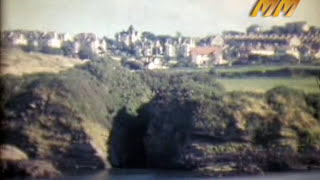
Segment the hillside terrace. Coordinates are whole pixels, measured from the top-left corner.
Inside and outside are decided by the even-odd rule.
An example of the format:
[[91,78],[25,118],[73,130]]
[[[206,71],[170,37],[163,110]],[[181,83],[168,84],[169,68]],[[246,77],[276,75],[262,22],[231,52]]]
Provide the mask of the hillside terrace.
[[[144,67],[162,68],[167,65],[180,66],[195,66],[199,67],[215,65],[230,65],[234,63],[241,63],[250,64],[252,59],[257,60],[268,61],[279,60],[283,55],[293,63],[300,63],[305,61],[312,62],[316,62],[320,57],[320,29],[315,27],[307,28],[304,26],[294,26],[292,24],[282,27],[282,32],[278,32],[262,31],[260,27],[254,26],[248,27],[247,33],[223,33],[223,35],[214,35],[202,38],[195,38],[179,36],[158,36],[148,32],[140,33],[131,26],[127,30],[116,34],[114,39],[110,39],[106,37],[99,37],[92,33],[82,33],[72,36],[66,33],[14,30],[1,32],[1,42],[3,47],[20,48],[29,52],[40,52],[48,54],[55,54],[84,59],[93,59],[97,56],[111,55],[125,60],[134,58],[137,63],[145,62],[145,59],[156,59],[156,63],[152,61],[148,61],[148,63],[158,64],[162,66],[148,66],[149,64],[143,63]],[[215,51],[205,54],[197,54],[193,52],[203,51],[217,47],[220,51]]]

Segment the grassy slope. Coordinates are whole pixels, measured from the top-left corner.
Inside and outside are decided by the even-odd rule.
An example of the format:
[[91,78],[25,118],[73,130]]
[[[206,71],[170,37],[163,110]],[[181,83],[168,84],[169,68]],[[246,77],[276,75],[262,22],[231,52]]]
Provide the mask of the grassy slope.
[[[278,71],[283,69],[300,70],[320,70],[320,66],[318,65],[284,65],[278,64],[280,65],[254,65],[230,66],[232,67],[227,66],[223,66],[217,67],[215,68],[218,73],[235,73],[240,72],[238,73],[253,72],[257,72]],[[212,66],[207,68],[196,68],[198,69],[190,68],[179,68],[166,70],[162,70],[160,71],[165,71],[170,73],[193,72],[208,72],[212,70]]]
[[75,59],[58,56],[50,55],[46,55],[38,53],[33,53],[31,54],[25,53],[20,50],[8,50],[2,49],[1,56],[1,74],[5,74],[16,75],[20,76],[25,74],[42,73],[58,73],[69,69],[75,66],[84,64],[86,62],[79,59]]
[[224,72],[247,72],[254,71],[258,72],[275,71],[280,70],[286,68],[296,70],[320,70],[320,66],[306,65],[277,65],[279,66],[273,65],[269,65],[271,66],[265,65],[252,65],[250,66],[232,67],[222,68],[218,68],[217,71],[221,73]]
[[[225,87],[226,91],[249,91],[263,93],[277,86],[286,86],[294,89],[301,90],[307,93],[315,93],[320,92],[316,82],[315,74],[320,74],[320,66],[302,65],[293,65],[285,66],[281,65],[277,66],[274,65],[270,66],[255,65],[251,66],[231,67],[219,67],[214,72],[220,76],[217,80]],[[209,68],[205,68],[203,69],[184,69],[162,70],[157,72],[162,73],[166,73],[172,75],[192,74],[195,76],[201,76],[202,74],[206,74],[213,70]]]
[[269,78],[263,77],[259,78],[255,77],[250,77],[248,78],[222,78],[218,79],[218,83],[219,81],[225,87],[227,91],[245,91],[258,92],[262,93],[267,91],[277,86],[283,85],[291,88],[304,91],[306,93],[315,93],[319,92],[319,88],[317,85],[315,77],[311,77],[285,78]]

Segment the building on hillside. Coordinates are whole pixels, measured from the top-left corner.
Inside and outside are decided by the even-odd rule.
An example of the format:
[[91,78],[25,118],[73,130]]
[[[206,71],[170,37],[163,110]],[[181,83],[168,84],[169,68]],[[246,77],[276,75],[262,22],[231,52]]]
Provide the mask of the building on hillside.
[[176,56],[176,49],[174,45],[171,44],[173,43],[169,40],[168,39],[164,45],[164,55],[171,58]]
[[92,51],[93,52],[99,55],[103,55],[103,54],[107,53],[107,44],[105,40],[104,39],[100,39],[97,37],[92,41],[90,43],[90,47]]
[[79,34],[78,34],[72,38],[74,42],[75,41],[79,42],[82,45],[88,44],[88,43],[96,40],[97,38],[97,36],[95,34],[91,33],[81,33]]
[[56,32],[50,32],[52,33],[48,33],[46,36],[46,45],[51,48],[55,48],[58,49],[62,47],[62,40],[61,40]]
[[116,35],[117,39],[117,41],[122,43],[126,45],[127,46],[131,45],[130,44],[130,39],[128,34],[124,31],[120,32],[120,33]]
[[142,50],[142,52],[143,56],[148,57],[148,56],[152,56],[153,55],[152,50],[151,48],[146,48]]
[[142,45],[142,55],[146,57],[151,56],[153,55],[153,51],[154,45],[152,41],[151,40],[147,40],[143,42]]
[[60,39],[64,42],[69,41],[73,41],[73,37],[68,33],[64,33],[60,34]]
[[117,41],[122,43],[126,45],[127,46],[129,46],[141,40],[141,36],[140,36],[139,32],[134,29],[133,26],[130,26],[127,31],[123,31],[121,32],[116,34],[115,37]]
[[275,50],[273,49],[256,49],[258,50],[253,49],[251,50],[249,50],[249,54],[251,55],[264,56],[271,56],[271,57],[275,55]]
[[73,41],[72,44],[73,53],[76,54],[78,54],[80,50],[81,46],[81,43],[78,41]]
[[154,44],[154,50],[153,48],[154,55],[158,56],[163,55],[164,51],[164,49],[159,40],[157,40]]
[[216,37],[211,37],[210,40],[210,46],[212,46],[223,47],[225,44],[224,40],[222,36],[214,36]]
[[[107,53],[107,50],[108,46],[106,41],[104,38],[100,38],[96,35],[92,33],[80,33],[72,38],[71,36],[73,47],[74,53],[78,54],[81,50],[85,49],[88,50],[93,53],[100,55],[103,55]],[[70,39],[71,38],[67,35],[64,36],[60,38],[66,39]]]
[[127,30],[128,34],[130,43],[132,44],[140,40],[140,36],[139,32],[134,29],[133,26],[131,26],[128,28],[128,32]]
[[136,57],[142,57],[143,55],[143,43],[141,42],[137,42],[133,48],[134,54]]
[[178,40],[180,44],[182,42],[180,50],[180,54],[184,57],[190,57],[191,53],[190,55],[191,49],[196,47],[196,43],[195,43],[194,39],[190,38],[188,38],[184,40],[183,41],[179,39],[180,40]]
[[146,66],[146,68],[151,70],[156,69],[165,69],[168,67],[164,66],[163,59],[158,57],[153,57],[150,61]]
[[300,59],[300,53],[298,49],[299,46],[300,48],[301,44],[301,39],[299,37],[295,36],[291,38],[288,41],[288,46],[286,48],[286,54],[289,55],[290,55],[296,58],[296,59]]
[[227,64],[228,62],[224,60],[223,59],[223,49],[220,47],[197,47],[192,49],[191,50],[191,61],[198,66],[218,65]]
[[302,43],[300,38],[296,36],[293,37],[288,40],[288,44],[290,48],[291,47],[293,49],[297,49]]
[[28,45],[28,40],[23,33],[12,33],[9,35],[9,39],[12,45],[17,46],[24,46]]

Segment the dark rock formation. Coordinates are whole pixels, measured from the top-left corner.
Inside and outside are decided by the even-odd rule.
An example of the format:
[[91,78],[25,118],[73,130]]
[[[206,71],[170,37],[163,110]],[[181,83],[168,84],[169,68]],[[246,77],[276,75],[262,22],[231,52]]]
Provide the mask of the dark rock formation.
[[91,170],[99,169],[110,168],[110,164],[106,161],[106,157],[103,157],[103,156],[99,149],[92,141],[85,143],[72,144],[66,155],[64,158],[66,158],[70,161],[62,163],[61,162],[61,166],[68,167],[66,168],[74,167],[77,169],[93,169]]
[[1,173],[3,177],[23,177],[42,178],[54,178],[60,176],[61,174],[52,164],[46,161],[34,160],[28,160],[26,161],[11,161],[1,162]]
[[146,168],[144,146],[143,138],[145,137],[146,126],[146,122],[141,119],[139,120],[134,116],[129,114],[126,109],[122,109],[115,118],[114,125],[111,132],[111,136],[109,140],[109,150],[108,148],[109,159],[113,166],[117,168]]

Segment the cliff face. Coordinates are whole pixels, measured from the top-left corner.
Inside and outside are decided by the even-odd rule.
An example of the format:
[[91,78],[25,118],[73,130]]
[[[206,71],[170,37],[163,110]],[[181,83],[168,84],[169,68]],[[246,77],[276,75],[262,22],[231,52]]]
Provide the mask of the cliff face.
[[[55,95],[45,96],[41,96],[43,92],[39,94],[34,92],[21,95],[15,99],[12,105],[17,108],[17,104],[26,107],[20,107],[23,109],[16,109],[10,112],[10,114],[6,120],[3,128],[6,136],[5,139],[6,143],[14,144],[22,149],[33,158],[38,159],[47,159],[53,162],[61,169],[68,169],[87,168],[92,169],[108,167],[109,166],[106,160],[106,153],[100,150],[103,148],[97,146],[100,136],[96,139],[92,138],[90,133],[88,133],[85,124],[85,120],[79,117],[67,107],[50,100]],[[108,131],[106,128],[105,130],[106,134]],[[28,104],[22,104],[26,102]]]
[[319,106],[320,98],[319,94],[311,98],[299,92],[282,87],[270,90],[264,95],[245,93],[229,93],[218,97],[214,96],[203,99],[197,99],[186,93],[180,96],[164,94],[157,97],[141,111],[148,122],[144,139],[144,144],[146,155],[146,163],[148,167],[157,168],[166,168],[195,170],[211,174],[236,173],[249,173],[266,171],[299,169],[314,165],[320,166],[320,140],[319,136],[320,130],[318,114],[320,110]]
[[131,168],[153,168],[190,170],[214,176],[247,173],[262,173],[266,171],[300,170],[319,167],[320,163],[320,98],[319,94],[311,94],[307,95],[301,92],[283,87],[278,87],[270,90],[264,94],[238,92],[228,93],[213,93],[204,94],[195,89],[184,89],[179,87],[158,92],[156,96],[139,110],[138,116],[133,116],[125,111],[121,112],[115,120],[113,129],[111,133],[109,151],[111,155],[111,164],[116,167]]

